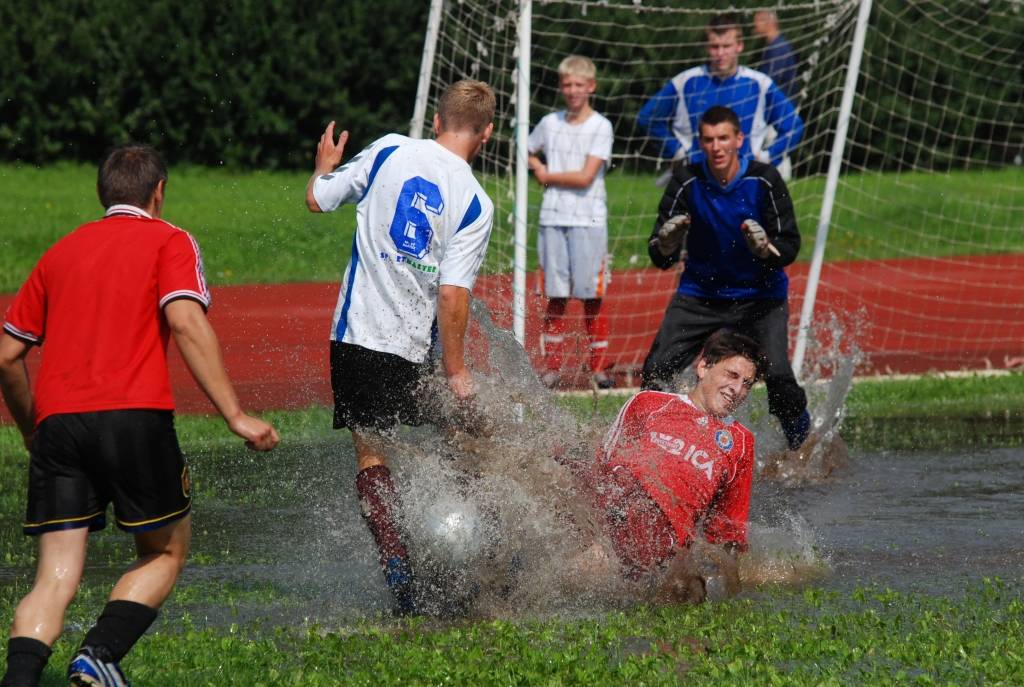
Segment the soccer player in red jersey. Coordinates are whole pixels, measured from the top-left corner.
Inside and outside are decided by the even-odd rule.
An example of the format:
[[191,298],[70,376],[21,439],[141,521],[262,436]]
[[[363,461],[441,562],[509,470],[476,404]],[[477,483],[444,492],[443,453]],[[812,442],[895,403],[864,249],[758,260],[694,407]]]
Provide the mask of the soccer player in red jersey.
[[722,547],[725,556],[716,556],[734,569],[736,553],[746,548],[746,535],[754,462],[754,437],[750,431],[730,416],[745,401],[753,384],[762,376],[767,363],[754,339],[725,329],[711,336],[702,351],[696,367],[698,382],[688,394],[643,390],[627,402],[607,435],[596,464],[597,502],[605,516],[605,528],[627,574],[635,579],[654,571],[691,545],[700,532],[710,544]]
[[[6,313],[0,338],[0,390],[31,454],[25,534],[38,536],[38,565],[34,586],[15,609],[2,687],[36,686],[53,646],[63,629],[65,611],[76,593],[84,567],[89,532],[105,528],[107,507],[112,501],[117,526],[133,535],[138,557],[112,588],[108,603],[68,668],[71,685],[127,685],[118,663],[150,626],[184,566],[191,536],[189,472],[176,437],[166,355],[171,334],[195,378],[233,432],[255,450],[271,450],[279,441],[273,426],[243,412],[223,366],[219,344],[205,314],[210,302],[198,246],[190,234],[160,219],[168,172],[159,154],[149,146],[129,145],[112,149],[99,168],[97,191],[106,212],[102,219],[85,224],[56,243],[41,258]],[[34,345],[41,346],[41,365],[32,390],[24,358]]]

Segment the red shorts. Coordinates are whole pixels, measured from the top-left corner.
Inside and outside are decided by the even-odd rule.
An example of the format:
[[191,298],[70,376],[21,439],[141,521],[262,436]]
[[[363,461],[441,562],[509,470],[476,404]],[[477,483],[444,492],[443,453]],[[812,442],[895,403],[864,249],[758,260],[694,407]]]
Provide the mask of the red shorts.
[[668,518],[631,473],[627,469],[620,467],[613,470],[603,470],[598,477],[596,487],[598,505],[604,514],[604,526],[619,558],[630,577],[636,577],[651,570],[667,560],[673,555],[677,545],[674,529]]

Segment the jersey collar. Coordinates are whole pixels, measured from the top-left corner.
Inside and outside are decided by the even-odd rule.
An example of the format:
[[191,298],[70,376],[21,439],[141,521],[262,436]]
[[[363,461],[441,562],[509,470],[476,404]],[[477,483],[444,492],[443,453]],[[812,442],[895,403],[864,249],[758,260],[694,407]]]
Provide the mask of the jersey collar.
[[436,139],[428,139],[429,143],[433,144],[438,149],[444,152],[448,156],[455,160],[459,161],[464,165],[472,170],[472,167],[469,162],[454,152],[443,145],[438,143]]
[[725,77],[720,77],[712,73],[709,63],[703,66],[705,76],[715,82],[722,85],[727,84],[736,79],[740,72],[741,65],[737,65],[737,70],[732,75]]
[[732,415],[720,418],[716,418],[706,413],[696,406],[696,405],[690,397],[688,393],[680,393],[676,395],[683,401],[699,412],[705,417],[727,426],[731,425],[736,421]]
[[108,207],[103,217],[122,216],[130,216],[143,217],[148,219],[152,219],[151,215],[144,210],[135,206],[128,204],[116,204]]
[[749,163],[749,158],[740,154],[739,167],[736,174],[733,178],[727,185],[723,186],[718,181],[710,169],[708,161],[705,156],[703,164],[707,178],[711,179],[716,187],[727,192],[732,190],[743,178],[747,170]]

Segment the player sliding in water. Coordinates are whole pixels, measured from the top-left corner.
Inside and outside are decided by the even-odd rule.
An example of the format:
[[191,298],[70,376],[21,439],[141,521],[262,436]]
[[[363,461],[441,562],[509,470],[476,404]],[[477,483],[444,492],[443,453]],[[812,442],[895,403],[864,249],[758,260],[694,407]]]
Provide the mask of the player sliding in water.
[[[754,460],[754,436],[731,415],[747,398],[752,385],[764,375],[767,363],[757,343],[749,337],[722,329],[707,340],[696,365],[698,381],[689,393],[643,390],[626,403],[608,432],[587,481],[592,485],[605,530],[627,578],[657,582],[655,595],[663,601],[698,601],[738,590],[737,554],[745,549]],[[698,533],[710,546],[698,542]]]

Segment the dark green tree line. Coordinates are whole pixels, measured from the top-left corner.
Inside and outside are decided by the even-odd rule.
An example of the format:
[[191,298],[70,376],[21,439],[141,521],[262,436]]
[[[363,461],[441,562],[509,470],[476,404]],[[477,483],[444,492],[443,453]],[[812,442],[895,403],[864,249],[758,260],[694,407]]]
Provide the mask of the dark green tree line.
[[[8,0],[0,4],[0,159],[40,163],[61,159],[95,161],[110,144],[136,139],[157,145],[171,161],[259,168],[307,168],[315,139],[330,118],[352,131],[355,149],[385,132],[406,130],[412,110],[429,4],[428,0],[354,0],[320,3],[267,0],[140,2],[129,0]],[[1007,12],[1007,2],[978,3],[946,23],[900,0],[875,0],[848,154],[853,165],[887,169],[912,164],[940,169],[1009,162],[1024,149],[1024,12]],[[535,27],[538,64],[554,63],[569,51],[581,51],[600,61],[602,72],[597,104],[624,131],[634,131],[636,111],[653,86],[674,75],[664,60],[666,33],[679,16],[611,8],[592,2],[587,13],[577,4],[545,6],[546,26]],[[834,51],[815,67],[807,86],[824,97],[809,97],[800,109],[808,125],[807,144],[796,156],[805,174],[826,165],[829,137],[816,135],[833,124],[847,56]],[[695,15],[689,25],[679,28],[678,68],[702,62],[702,15]],[[778,10],[797,46],[820,27],[809,24],[803,10]],[[649,26],[652,46],[620,43],[621,25],[639,21]],[[686,6],[716,9],[721,3],[699,0]],[[756,41],[748,37],[748,59],[756,61]],[[765,2],[735,2],[740,9]]]
[[386,131],[408,127],[421,55],[427,5],[396,0],[367,2],[323,3],[283,0],[234,0],[222,4],[193,0],[144,3],[128,0],[51,0],[42,3],[12,0],[0,4],[0,158],[39,163],[59,159],[96,160],[109,145],[130,140],[153,143],[173,162],[268,168],[308,166],[316,139],[328,119],[352,130],[355,147]]

